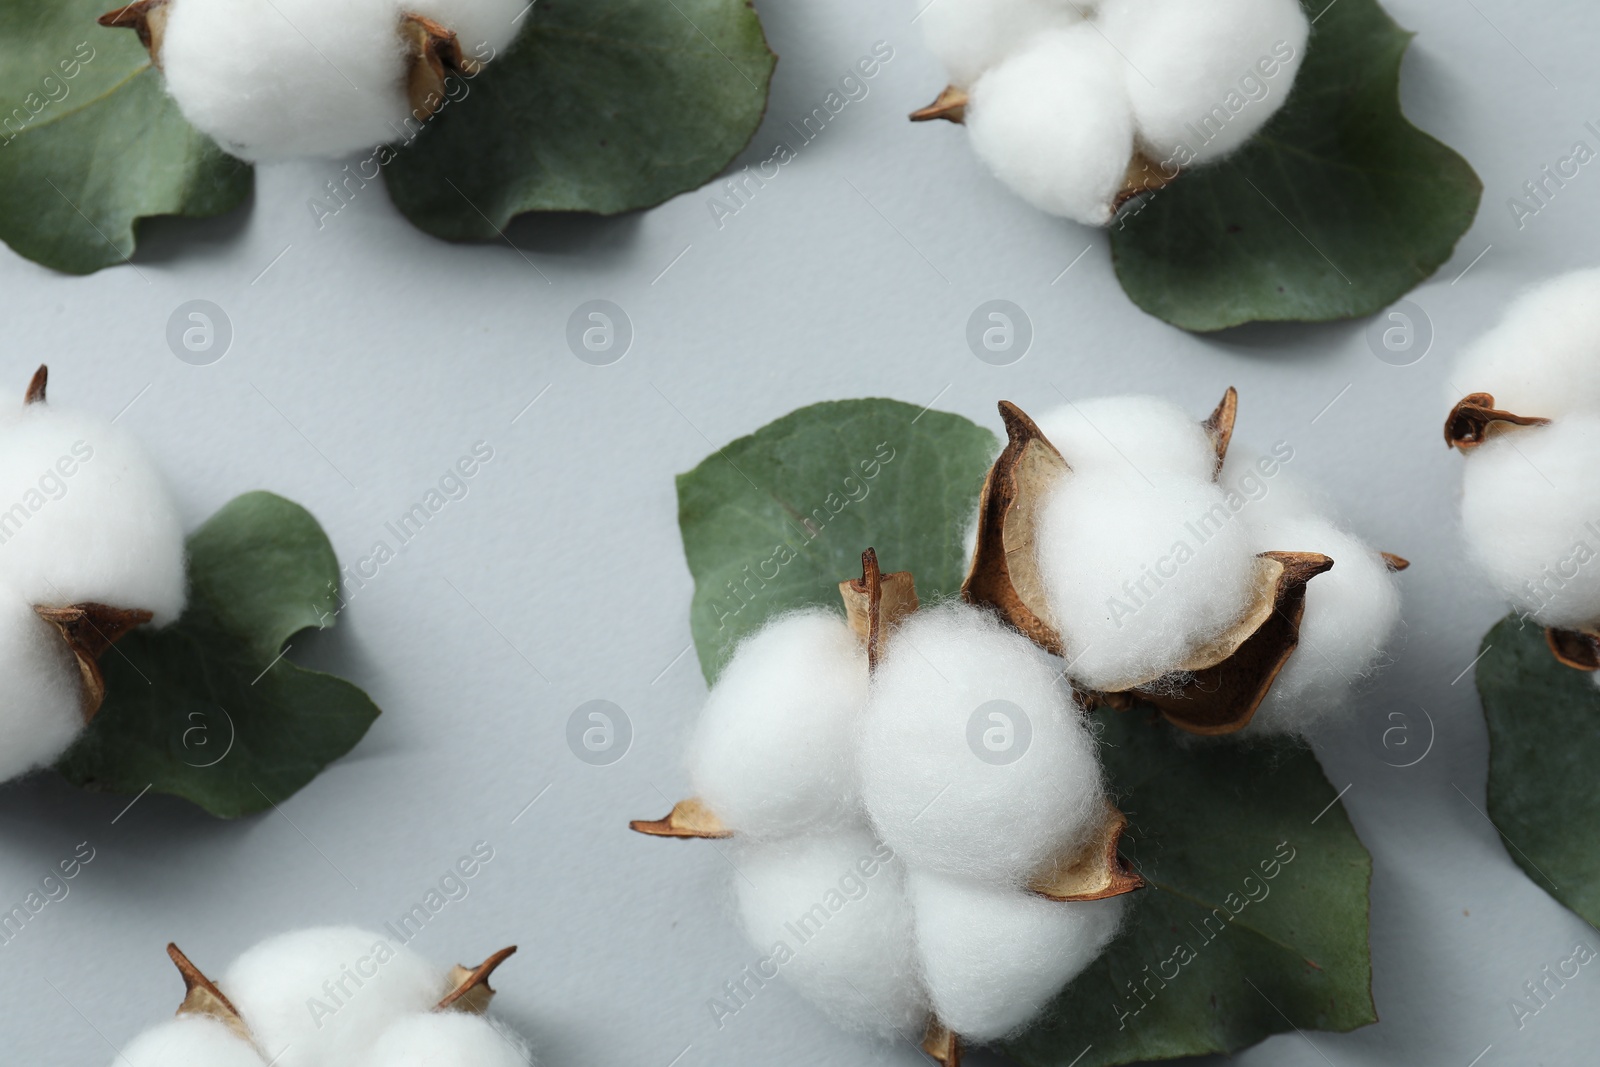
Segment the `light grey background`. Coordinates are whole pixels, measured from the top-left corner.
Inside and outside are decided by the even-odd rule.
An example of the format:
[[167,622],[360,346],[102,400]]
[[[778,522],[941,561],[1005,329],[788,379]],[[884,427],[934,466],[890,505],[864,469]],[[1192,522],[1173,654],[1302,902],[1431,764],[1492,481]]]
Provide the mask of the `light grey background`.
[[[446,246],[409,227],[375,184],[318,232],[306,203],[339,168],[320,161],[261,168],[251,209],[211,224],[152,224],[136,262],[80,280],[0,252],[8,332],[0,376],[18,395],[37,362],[51,363],[51,398],[120,416],[158,454],[191,526],[238,492],[263,486],[306,504],[350,563],[480,439],[496,451],[465,500],[452,504],[350,604],[337,631],[296,642],[293,659],[332,667],[363,684],[386,712],[361,745],[276,813],[223,824],[172,798],[84,795],[48,774],[0,788],[0,902],[10,903],[84,839],[98,857],[13,943],[0,949],[0,1046],[8,1063],[96,1063],[175,1007],[181,988],[161,949],[172,938],[213,972],[263,935],[308,924],[381,924],[407,910],[478,839],[496,850],[467,899],[447,906],[416,944],[441,962],[474,962],[507,942],[523,948],[499,976],[500,1009],[530,1034],[550,1065],[914,1064],[919,1054],[843,1035],[782,984],[770,988],[718,1031],[705,1003],[755,955],[726,916],[727,864],[713,847],[649,841],[624,829],[685,791],[679,751],[705,689],[688,646],[689,577],[676,533],[673,477],[724,443],[810,401],[880,394],[960,412],[997,429],[996,399],[1045,408],[1059,398],[1150,390],[1206,413],[1228,383],[1241,388],[1240,439],[1294,444],[1294,469],[1324,485],[1351,524],[1377,545],[1407,556],[1403,644],[1369,701],[1369,721],[1399,710],[1434,738],[1427,758],[1406,770],[1367,743],[1363,722],[1318,738],[1318,752],[1374,859],[1371,938],[1379,1024],[1350,1034],[1282,1035],[1234,1058],[1249,1065],[1575,1063],[1600,1034],[1600,978],[1586,970],[1519,1031],[1508,1003],[1526,979],[1597,935],[1521,875],[1482,813],[1487,740],[1467,667],[1500,608],[1466,572],[1451,522],[1460,464],[1440,435],[1449,361],[1527,282],[1592,261],[1600,209],[1600,163],[1589,166],[1520,230],[1505,201],[1600,119],[1593,5],[1502,0],[1390,0],[1395,17],[1419,34],[1405,64],[1403,94],[1410,118],[1468,156],[1487,186],[1479,219],[1437,277],[1411,295],[1437,331],[1431,353],[1411,367],[1386,366],[1368,347],[1365,322],[1191,337],[1137,311],[1115,284],[1104,236],[1036,214],[981,172],[957,127],[904,121],[944,84],[902,1],[762,0],[760,8],[780,60],[768,120],[741,162],[756,162],[880,39],[896,52],[870,89],[720,229],[701,190],[634,218],[519,224],[514,245]],[[1022,305],[1037,331],[1032,352],[1009,368],[980,364],[963,341],[968,313],[993,297]],[[635,724],[633,750],[609,768],[581,764],[563,741],[569,712],[594,697],[617,701]],[[637,331],[630,353],[612,367],[580,363],[564,343],[568,314],[594,297],[622,305]],[[236,332],[230,353],[211,367],[180,363],[164,341],[168,315],[191,298],[216,301]]]

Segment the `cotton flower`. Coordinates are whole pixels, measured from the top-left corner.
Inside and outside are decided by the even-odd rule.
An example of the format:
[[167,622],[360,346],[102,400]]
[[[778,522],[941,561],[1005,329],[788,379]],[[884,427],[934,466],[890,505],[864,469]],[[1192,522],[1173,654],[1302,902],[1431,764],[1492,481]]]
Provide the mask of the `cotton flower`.
[[1220,160],[1250,141],[1287,100],[1305,53],[1310,26],[1298,0],[1106,0],[1095,5],[1059,0],[939,0],[920,13],[927,42],[946,67],[950,85],[934,104],[912,115],[913,119],[946,118],[968,125],[974,151],[1003,183],[1039,209],[1093,226],[1105,225],[1128,196],[1169,183],[1185,169]]

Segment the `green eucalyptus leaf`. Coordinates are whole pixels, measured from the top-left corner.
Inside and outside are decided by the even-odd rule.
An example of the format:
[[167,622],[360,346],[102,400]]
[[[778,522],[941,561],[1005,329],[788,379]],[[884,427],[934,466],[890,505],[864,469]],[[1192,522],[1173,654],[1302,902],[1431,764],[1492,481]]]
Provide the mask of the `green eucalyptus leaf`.
[[[1013,1058],[1039,1067],[1087,1067],[1231,1051],[1292,1028],[1348,1030],[1374,1021],[1367,933],[1371,861],[1310,749],[1298,744],[1195,739],[1179,733],[1146,707],[1127,713],[1099,712],[1103,759],[1113,794],[1131,821],[1122,851],[1150,883],[1129,898],[1129,921],[1108,952],[1064,991],[1050,1013],[1006,1047]],[[962,539],[998,441],[964,418],[885,400],[857,400],[805,407],[720,450],[678,481],[681,533],[695,588],[690,624],[705,674],[712,682],[737,640],[780,612],[811,604],[838,606],[837,581],[859,574],[861,549],[875,546],[886,570],[913,570],[923,599],[956,593],[967,561]],[[884,442],[894,453],[869,480],[858,465]],[[846,477],[856,478],[858,501],[829,510],[830,493],[839,505]],[[793,557],[776,569],[761,566],[787,544]],[[1184,944],[1193,958],[1173,967]],[[810,537],[804,517],[823,524]]]
[[1486,635],[1476,667],[1476,681],[1488,727],[1490,752],[1487,798],[1488,815],[1506,842],[1511,856],[1535,883],[1591,924],[1600,922],[1600,850],[1584,829],[1600,824],[1600,792],[1594,788],[1594,760],[1600,752],[1600,692],[1593,675],[1562,665],[1555,659],[1539,626],[1512,615],[1501,621]]
[[1172,728],[1152,709],[1140,707],[1128,713],[1100,710],[1101,756],[1115,799],[1131,820],[1121,851],[1146,879],[1147,887],[1129,896],[1127,926],[1106,952],[1067,988],[1046,1017],[1008,1045],[1007,1052],[1027,1067],[1098,1067],[1213,1053],[1229,1053],[1290,1029],[1345,1031],[1375,1022],[1368,939],[1370,859],[1313,753],[1300,743],[1193,739]]
[[1131,299],[1146,311],[1186,330],[1212,331],[1253,321],[1325,321],[1369,315],[1389,305],[1437,271],[1474,219],[1483,186],[1465,159],[1410,123],[1401,112],[1398,89],[1401,61],[1410,39],[1374,0],[1301,0],[1309,16],[1316,18],[1306,56],[1287,103],[1248,145],[1218,164],[1195,167],[1112,223],[1111,244],[1118,278]]
[[705,678],[712,682],[739,640],[757,630],[771,616],[811,605],[841,606],[837,582],[861,575],[861,552],[874,547],[885,571],[912,571],[922,600],[958,593],[964,572],[963,531],[974,512],[985,473],[1000,445],[993,434],[963,418],[891,400],[871,399],[821,403],[801,409],[724,447],[677,480],[680,526],[695,587],[690,623]]
[[393,202],[421,229],[448,240],[493,239],[520,213],[559,211],[609,215],[653,206],[711,180],[745,147],[760,123],[776,58],[768,47],[754,6],[745,0],[584,0],[531,6],[517,41],[466,85],[466,96],[447,104],[411,143],[400,145],[385,172]]
[[0,0],[0,238],[23,256],[58,270],[82,275],[125,261],[134,253],[139,220],[160,215],[211,216],[229,211],[249,197],[254,172],[188,124],[166,92],[161,77],[133,31],[98,27],[96,18],[117,6],[114,0]]
[[101,657],[108,698],[85,732],[56,766],[71,782],[89,788],[135,793],[148,789],[185,797],[219,817],[236,817],[260,811],[289,797],[358,742],[380,712],[363,691],[343,679],[299,667],[283,656],[285,643],[302,629],[331,627],[338,611],[338,563],[325,533],[306,509],[269,492],[252,492],[232,500],[188,539],[189,601],[181,618],[160,630],[133,630]]

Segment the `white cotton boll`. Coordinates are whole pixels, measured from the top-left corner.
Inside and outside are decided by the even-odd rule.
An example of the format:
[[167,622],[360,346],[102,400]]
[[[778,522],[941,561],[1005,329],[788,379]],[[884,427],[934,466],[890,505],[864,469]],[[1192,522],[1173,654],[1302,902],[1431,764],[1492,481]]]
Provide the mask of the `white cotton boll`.
[[1123,185],[1133,152],[1134,127],[1118,56],[1093,27],[1088,24],[1038,35],[1028,47],[983,75],[972,88],[964,119],[974,151],[1002,182],[1037,209],[1100,227],[1112,219],[1114,199]]
[[189,1014],[180,1016],[146,1031],[127,1046],[113,1061],[111,1067],[263,1067],[263,1061],[254,1049],[219,1020],[206,1016]]
[[935,1013],[944,1025],[968,1040],[981,1042],[999,1039],[1025,1026],[1074,978],[1099,956],[1116,932],[1123,912],[1123,897],[1073,903],[1051,901],[1019,889],[996,886],[912,868],[907,877],[908,892],[914,911],[921,973]]
[[[1216,483],[1231,500],[1241,504],[1238,517],[1247,527],[1288,521],[1315,514],[1321,509],[1319,494],[1285,468],[1294,460],[1294,449],[1287,442],[1279,441],[1268,451],[1258,450],[1235,439],[1231,444]],[[1291,550],[1282,545],[1269,545],[1256,550]]]
[[239,1011],[265,1056],[278,1067],[315,1067],[356,1061],[387,1027],[407,1015],[431,1010],[446,991],[446,974],[403,946],[396,947],[383,935],[350,927],[311,928],[260,941],[237,959],[217,983]]
[[97,417],[40,403],[29,405],[0,432],[0,578],[33,603],[60,606],[89,602],[153,611],[156,626],[170,622],[182,612],[186,592],[185,551],[180,518],[161,475],[133,435]]
[[1600,415],[1573,415],[1544,426],[1515,430],[1497,435],[1465,454],[1461,520],[1468,549],[1496,591],[1543,626],[1572,627],[1600,621],[1600,496]]
[[818,610],[782,616],[742,643],[712,689],[690,746],[690,778],[695,793],[729,828],[748,835],[766,837],[839,826],[856,812],[858,795],[853,755],[854,731],[867,695],[868,667],[864,649],[842,617]]
[[961,604],[926,607],[909,617],[889,638],[874,678],[859,738],[863,799],[877,832],[908,864],[1020,883],[1077,842],[1095,826],[1102,810],[1102,783],[1095,742],[1049,656],[987,612]]
[[81,675],[75,658],[56,628],[37,616],[30,601],[11,590],[0,588],[0,781],[6,781],[32,769],[52,763],[63,754],[84,727]]
[[189,122],[218,141],[226,151],[250,161],[339,154],[396,140],[411,113],[405,88],[405,47],[399,31],[400,20],[392,0],[172,0],[160,58],[168,89]]
[[1073,475],[1063,479],[1045,502],[1036,550],[1044,591],[1063,641],[1070,676],[1091,688],[1118,692],[1175,669],[1191,655],[1238,623],[1253,600],[1257,567],[1249,540],[1222,490],[1211,482],[1154,475],[1149,477]]
[[1125,58],[1124,76],[1141,140],[1153,158],[1180,166],[1219,159],[1246,143],[1286,101],[1305,53],[1310,26],[1298,0],[1107,0],[1100,21],[1102,29]]
[[492,52],[479,53],[480,47],[499,54],[510,45],[528,19],[525,14],[531,6],[529,0],[412,0],[399,0],[397,11],[402,14],[416,14],[429,18],[456,33],[461,48],[467,56],[487,60]]
[[1171,474],[1209,481],[1215,468],[1216,451],[1209,436],[1200,423],[1175,403],[1151,396],[1121,396],[1080,401],[1053,409],[1034,421],[1076,474],[1110,474],[1138,479],[1142,475]]
[[531,1052],[521,1038],[482,1016],[463,1012],[447,1011],[409,1016],[396,1022],[385,1031],[361,1062],[361,1067],[529,1067],[533,1062]]
[[737,851],[734,882],[740,915],[751,944],[767,955],[749,972],[762,982],[780,975],[840,1025],[889,1037],[921,1038],[928,1006],[917,978],[911,911],[904,893],[904,867],[889,848],[863,831],[745,845]]
[[1070,26],[1083,20],[1083,12],[1091,5],[1075,4],[1069,0],[931,0],[918,0],[921,13],[917,18],[930,49],[945,66],[951,83],[962,88],[970,86],[978,77],[1014,52],[1022,50],[1038,34],[1049,29]]
[[1596,338],[1600,338],[1600,269],[1587,269],[1559,276],[1522,295],[1510,305],[1501,321],[1468,347],[1449,376],[1447,402],[1451,406],[1468,393],[1487,392],[1495,397],[1495,407],[1521,415],[1553,418],[1600,407],[1600,361],[1595,355]]
[[1278,675],[1247,728],[1250,733],[1305,733],[1319,721],[1344,706],[1353,686],[1380,664],[1400,616],[1400,589],[1397,575],[1391,572],[1380,553],[1323,518],[1309,517],[1252,526],[1257,549],[1322,553],[1335,561],[1332,569],[1312,578],[1308,584],[1298,646]]

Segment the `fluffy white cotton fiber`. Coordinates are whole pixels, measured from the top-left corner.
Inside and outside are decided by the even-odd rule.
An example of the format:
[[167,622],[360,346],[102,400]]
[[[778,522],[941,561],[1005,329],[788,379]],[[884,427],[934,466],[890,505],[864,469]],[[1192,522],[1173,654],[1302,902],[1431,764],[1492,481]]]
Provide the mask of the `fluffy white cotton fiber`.
[[920,13],[917,17],[930,48],[946,67],[951,83],[966,89],[984,72],[1010,54],[1024,49],[1035,36],[1049,29],[1066,27],[1082,21],[1083,13],[1091,6],[1066,0],[919,0]]
[[0,586],[0,782],[57,760],[84,727],[80,676],[75,657],[54,627],[37,616],[30,601],[15,590]]
[[1343,707],[1354,686],[1381,664],[1400,616],[1399,580],[1378,552],[1325,519],[1309,515],[1289,520],[1250,523],[1250,534],[1258,551],[1280,550],[1321,553],[1335,560],[1333,569],[1315,577],[1307,586],[1304,615],[1299,629],[1299,642],[1247,729],[1252,733],[1305,734],[1321,720]]
[[1594,546],[1600,538],[1600,413],[1561,417],[1548,426],[1530,427],[1498,434],[1465,455],[1461,518],[1468,550],[1500,595],[1542,625],[1564,627],[1592,624],[1600,619],[1600,561],[1594,558]]
[[532,1062],[531,1053],[522,1039],[481,1016],[458,1012],[444,1012],[408,1016],[389,1027],[359,1062],[360,1067],[528,1067]]
[[[395,947],[382,935],[351,927],[305,929],[265,940],[242,954],[217,982],[248,1025],[262,1053],[279,1067],[330,1067],[358,1060],[386,1028],[408,1015],[430,1010],[446,992],[445,973],[404,946]],[[311,998],[332,1009],[332,1014],[311,1010]]]
[[766,982],[780,974],[840,1025],[889,1037],[920,1038],[928,1007],[916,976],[913,919],[905,894],[903,866],[890,849],[865,832],[858,831],[747,845],[733,855],[738,871],[734,881],[739,911],[751,943],[766,954],[755,980]]
[[1115,934],[1123,911],[1123,897],[1063,905],[1021,890],[915,869],[908,876],[908,891],[914,910],[921,973],[937,1017],[953,1031],[974,1042],[1001,1038],[1027,1024],[1052,998],[1097,957]]
[[1509,308],[1501,321],[1467,347],[1449,377],[1447,403],[1453,405],[1466,394],[1484,392],[1493,394],[1496,407],[1521,415],[1552,418],[1600,408],[1600,358],[1596,358],[1596,339],[1600,337],[1600,269],[1588,269],[1562,275],[1522,295]]
[[1038,209],[1090,225],[1104,225],[1112,218],[1114,200],[1125,179],[1133,148],[1134,128],[1119,57],[1094,26],[1080,25],[1037,34],[1026,47],[983,75],[973,85],[964,119],[975,152],[1001,181]]
[[730,829],[753,836],[768,837],[840,826],[857,812],[857,794],[853,754],[854,732],[867,696],[867,662],[863,647],[840,615],[813,610],[781,617],[741,644],[709,695],[690,746],[690,775],[694,790]]
[[1072,402],[1035,417],[1035,423],[1076,474],[1112,475],[1138,479],[1145,476],[1172,475],[1205,481],[1212,479],[1217,454],[1210,438],[1199,421],[1172,401],[1146,396],[1119,396]]
[[1253,550],[1241,524],[1236,522],[1222,491],[1211,482],[1156,474],[1147,478],[1076,473],[1063,478],[1044,506],[1036,552],[1045,591],[1064,641],[1069,675],[1090,688],[1116,692],[1147,682],[1180,666],[1188,657],[1236,624],[1252,602],[1256,569]]
[[1309,23],[1298,0],[1107,0],[1102,9],[1099,25],[1125,59],[1126,84],[1141,139],[1151,157],[1184,165],[1215,160],[1235,150],[1253,136],[1286,101],[1305,52]]
[[161,475],[134,436],[100,418],[37,402],[27,406],[0,430],[0,535],[0,577],[33,603],[60,606],[89,602],[154,611],[156,626],[172,621],[182,612],[186,593],[184,540],[179,516]]
[[448,972],[378,934],[350,927],[305,929],[265,940],[241,955],[215,984],[234,1007],[250,1039],[239,1038],[219,1020],[187,1014],[152,1029],[134,1041],[116,1063],[122,1067],[374,1067],[531,1067],[533,1060],[525,1041],[498,1023],[477,1014],[435,1008],[450,987]]
[[1020,882],[1082,838],[1102,811],[1102,783],[1093,739],[1050,658],[1029,641],[977,608],[954,604],[924,608],[907,619],[895,633],[876,672],[861,730],[860,761],[863,800],[878,833],[909,865]]
[[410,111],[405,88],[405,53],[393,0],[172,0],[160,59],[169,91],[187,119],[237,157],[252,161],[339,154],[395,140]]
[[112,1067],[264,1067],[264,1062],[250,1044],[236,1035],[221,1021],[201,1015],[185,1015],[173,1019],[143,1033],[127,1046],[113,1061]]

